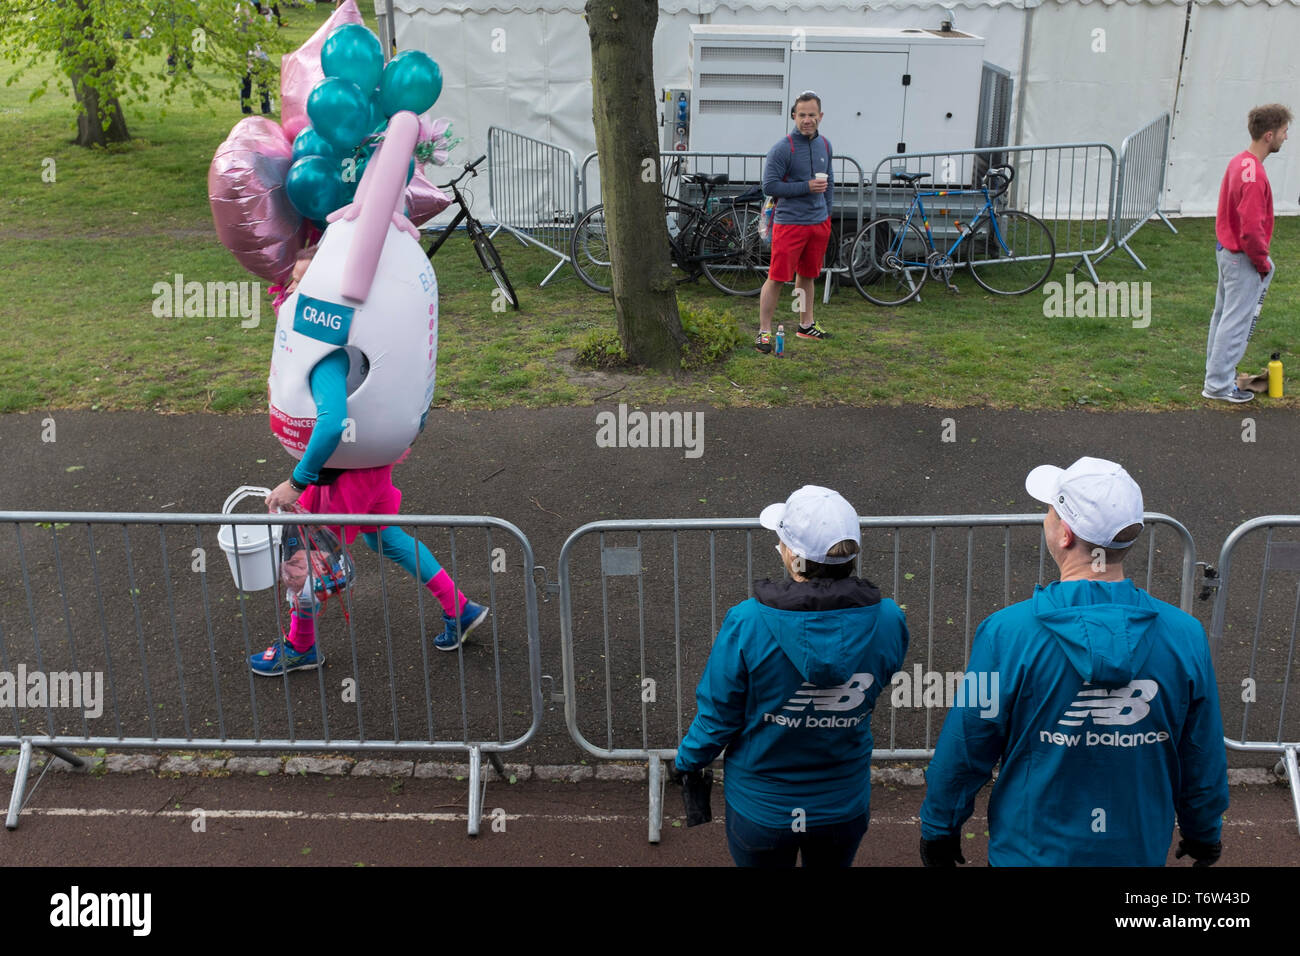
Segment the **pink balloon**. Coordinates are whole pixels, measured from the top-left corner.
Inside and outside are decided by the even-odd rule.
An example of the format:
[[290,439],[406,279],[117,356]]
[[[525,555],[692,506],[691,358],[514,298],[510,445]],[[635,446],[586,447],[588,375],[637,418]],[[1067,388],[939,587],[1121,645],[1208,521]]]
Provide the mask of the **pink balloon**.
[[405,196],[406,205],[409,212],[408,218],[413,224],[418,226],[431,219],[450,205],[452,199],[431,183],[424,174],[421,166],[417,163],[416,172],[406,187]]
[[283,281],[291,274],[296,254],[302,247],[304,224],[302,216],[293,208],[284,189],[284,180],[292,160],[292,143],[278,124],[266,117],[250,116],[237,123],[215,154],[208,173],[209,199],[218,236],[223,244],[250,273],[272,282]]
[[307,99],[312,90],[325,76],[320,60],[323,43],[336,28],[348,24],[363,24],[363,20],[354,0],[345,0],[299,49],[282,57],[281,70],[281,121],[291,140],[309,121],[306,111]]
[[309,118],[304,114],[291,117],[285,122],[281,124],[287,137],[292,141],[301,131],[309,125]]

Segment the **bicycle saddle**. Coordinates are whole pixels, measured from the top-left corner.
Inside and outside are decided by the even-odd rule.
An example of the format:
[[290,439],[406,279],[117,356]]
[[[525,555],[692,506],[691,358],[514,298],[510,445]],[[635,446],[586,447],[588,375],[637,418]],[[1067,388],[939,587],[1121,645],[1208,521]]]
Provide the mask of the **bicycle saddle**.
[[700,184],[707,184],[716,186],[725,185],[729,182],[729,176],[725,173],[719,173],[717,174],[687,174],[684,178],[693,183]]
[[900,172],[895,171],[891,173],[891,178],[897,180],[902,180],[911,183],[923,178],[931,177],[932,173],[926,172],[918,172],[914,173]]

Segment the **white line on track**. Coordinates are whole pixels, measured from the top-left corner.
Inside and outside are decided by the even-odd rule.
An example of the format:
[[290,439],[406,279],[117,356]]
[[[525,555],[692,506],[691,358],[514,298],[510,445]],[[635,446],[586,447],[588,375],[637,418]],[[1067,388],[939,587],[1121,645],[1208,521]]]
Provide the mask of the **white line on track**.
[[[201,810],[204,817],[209,819],[341,822],[463,822],[468,821],[468,814],[451,812],[435,813],[403,812],[328,812],[244,809],[218,810]],[[28,807],[22,811],[24,815],[59,817],[101,817],[194,819],[200,807],[187,810],[171,809],[156,811],[139,808]],[[559,823],[612,823],[628,821],[644,824],[645,814],[629,815],[602,814],[506,814],[506,821],[531,820]],[[918,816],[893,816],[872,814],[870,825],[900,826],[921,824]],[[1256,821],[1230,818],[1224,821],[1224,828],[1239,827],[1276,826],[1280,821]],[[986,818],[973,816],[964,826],[982,831],[987,825]],[[485,807],[483,819],[490,819],[494,808]],[[721,814],[715,822],[721,823]]]
[[[328,812],[247,809],[243,810],[215,810],[201,810],[204,818],[242,820],[251,819],[297,821],[416,822],[464,822],[469,818],[466,813]],[[26,808],[24,814],[58,817],[95,817],[174,818],[193,819],[201,808],[185,810],[174,809],[155,811],[139,808],[83,808],[53,807],[49,808]],[[636,817],[612,815],[589,815],[505,814],[505,820],[534,819],[574,823],[611,822],[640,819]],[[493,809],[485,808],[484,818],[490,818]]]

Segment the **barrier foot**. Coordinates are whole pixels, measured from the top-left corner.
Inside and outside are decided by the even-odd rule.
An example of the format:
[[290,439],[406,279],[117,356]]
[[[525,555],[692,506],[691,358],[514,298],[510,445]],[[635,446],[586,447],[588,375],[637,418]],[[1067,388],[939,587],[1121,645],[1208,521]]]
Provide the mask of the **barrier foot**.
[[30,764],[32,749],[30,741],[22,740],[18,763],[15,774],[15,779],[5,823],[6,829],[11,831],[16,829],[18,825],[18,819],[22,806]]
[[1147,267],[1127,243],[1120,244],[1120,248],[1123,248],[1125,252],[1127,252],[1135,263],[1144,271],[1146,271]]
[[470,760],[470,766],[469,781],[470,779],[468,822],[468,835],[472,837],[479,835],[479,828],[482,815],[483,797],[483,786],[481,768],[481,753],[479,747],[472,747],[469,752]]
[[[1080,257],[1080,260],[1071,271],[1076,272],[1082,267],[1086,269],[1091,281],[1094,285],[1099,284],[1099,278],[1093,263],[1086,254]],[[1102,261],[1099,257],[1098,262]]]
[[[22,740],[19,759],[5,825],[9,831],[17,828],[20,814],[27,794],[27,779],[33,750],[33,746],[29,740]],[[75,767],[85,766],[84,760],[64,748],[54,747],[41,747],[45,751]],[[33,793],[49,767],[48,759],[40,776],[32,788]]]
[[568,256],[564,256],[557,263],[539,285],[539,287],[544,287],[559,271],[566,264],[571,260]]
[[1162,211],[1157,210],[1156,214],[1159,218],[1174,234],[1178,234],[1178,231],[1169,219],[1165,215]]
[[658,756],[650,756],[648,777],[649,783],[649,827],[648,840],[652,845],[660,842],[663,814],[663,773],[662,762]]
[[1300,830],[1300,770],[1297,759],[1297,747],[1288,747],[1284,754],[1284,761],[1289,782],[1296,816],[1298,830]]

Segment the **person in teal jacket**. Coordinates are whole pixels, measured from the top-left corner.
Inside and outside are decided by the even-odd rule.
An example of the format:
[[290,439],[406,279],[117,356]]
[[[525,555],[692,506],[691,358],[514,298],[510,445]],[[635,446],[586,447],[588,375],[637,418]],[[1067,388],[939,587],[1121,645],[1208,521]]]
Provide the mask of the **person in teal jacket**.
[[761,512],[761,525],[777,532],[781,557],[791,578],[755,582],[753,597],[730,609],[716,639],[697,692],[697,715],[676,753],[676,769],[688,777],[701,773],[725,748],[726,829],[731,853],[738,866],[793,866],[801,852],[804,866],[850,866],[868,825],[872,739],[870,723],[875,700],[904,662],[909,636],[902,610],[868,581],[851,575],[860,546],[859,518],[849,502],[830,489],[809,485]]
[[927,774],[927,794],[921,810],[921,857],[926,866],[961,863],[961,828],[996,763],[1002,764],[989,801],[989,863],[996,866],[1161,866],[1167,858],[1175,818],[1182,835],[1176,856],[1190,855],[1198,866],[1214,864],[1221,852],[1222,816],[1229,803],[1223,730],[1214,671],[1204,630],[1195,618],[1146,594],[1123,575],[1123,558],[1143,528],[1143,503],[1140,488],[1120,465],[1096,458],[1082,458],[1067,469],[1044,465],[1029,473],[1025,486],[1033,497],[1051,505],[1043,523],[1046,544],[1061,573],[1061,581],[1036,588],[1033,597],[989,616],[978,629],[967,670],[998,688],[997,707],[983,709],[973,702],[951,709]]

